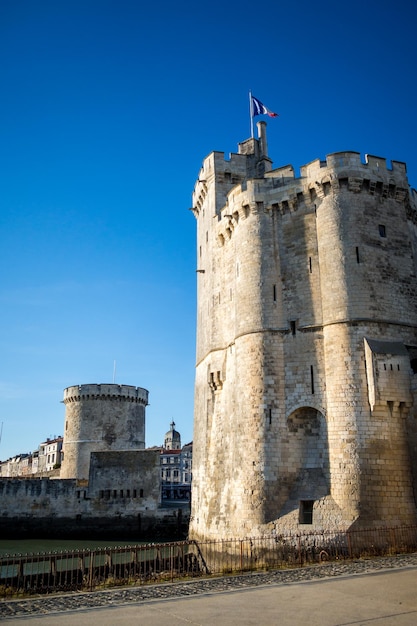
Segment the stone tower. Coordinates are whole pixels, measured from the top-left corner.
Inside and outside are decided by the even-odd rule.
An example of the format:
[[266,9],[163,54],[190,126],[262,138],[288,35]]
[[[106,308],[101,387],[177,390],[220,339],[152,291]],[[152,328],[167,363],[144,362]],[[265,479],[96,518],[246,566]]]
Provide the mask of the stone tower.
[[195,539],[251,536],[272,531],[306,529],[344,529],[359,525],[416,523],[417,435],[415,404],[417,349],[417,205],[415,192],[409,189],[405,163],[394,161],[389,168],[385,159],[351,152],[335,153],[302,167],[300,177],[295,177],[292,165],[274,169],[268,156],[265,122],[259,122],[257,136],[239,144],[238,154],[211,153],[204,161],[193,194],[193,212],[197,221],[197,349],[191,537]]
[[173,420],[170,425],[170,430],[165,434],[164,443],[164,450],[176,450],[181,449],[181,436],[179,432],[175,430],[175,423]]
[[143,388],[125,385],[111,384],[87,384],[68,387],[64,391],[65,419],[63,449],[64,455],[61,469],[60,478],[73,478],[86,481],[89,477],[90,459],[91,452],[117,451],[135,451],[145,449],[145,408],[148,403],[148,391]]

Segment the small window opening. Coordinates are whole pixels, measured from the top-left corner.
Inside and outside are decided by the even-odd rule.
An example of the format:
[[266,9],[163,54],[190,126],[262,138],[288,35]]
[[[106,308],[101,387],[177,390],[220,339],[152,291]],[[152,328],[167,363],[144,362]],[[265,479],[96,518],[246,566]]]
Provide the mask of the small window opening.
[[397,370],[400,371],[400,364],[397,364]]
[[390,365],[390,369],[392,372],[393,368],[393,366],[391,363]]
[[313,524],[313,512],[314,500],[300,500],[299,517],[299,524]]
[[273,288],[273,301],[276,302],[276,286],[274,283]]
[[269,412],[269,423],[271,426],[272,420],[272,410],[270,407]]
[[143,489],[140,489],[139,496],[141,498],[145,497],[144,496],[144,494]]
[[356,247],[356,260],[359,265],[360,262],[359,249],[360,248]]
[[311,385],[311,392],[314,396],[315,391],[314,386],[314,372],[313,365],[310,366]]
[[381,225],[381,223],[378,227],[380,236],[385,238],[386,236],[386,229],[385,225]]
[[135,488],[133,491],[133,498],[136,498],[137,496],[137,491]]
[[384,370],[388,369],[386,368],[386,364],[384,362]]
[[290,321],[290,326],[292,335],[295,335],[296,333],[296,321]]
[[309,272],[312,273],[312,259],[313,258],[309,257]]

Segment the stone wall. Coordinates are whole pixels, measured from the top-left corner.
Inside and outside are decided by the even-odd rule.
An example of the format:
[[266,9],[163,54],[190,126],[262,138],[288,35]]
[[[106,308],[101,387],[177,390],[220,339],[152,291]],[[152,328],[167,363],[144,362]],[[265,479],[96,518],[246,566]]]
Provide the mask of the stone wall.
[[89,481],[53,479],[0,479],[0,497],[1,503],[0,530],[2,537],[55,537],[64,538],[77,537],[131,538],[140,541],[146,540],[186,538],[189,514],[186,507],[169,510],[160,507],[160,479],[159,450],[144,450],[133,452],[98,452],[92,454]]

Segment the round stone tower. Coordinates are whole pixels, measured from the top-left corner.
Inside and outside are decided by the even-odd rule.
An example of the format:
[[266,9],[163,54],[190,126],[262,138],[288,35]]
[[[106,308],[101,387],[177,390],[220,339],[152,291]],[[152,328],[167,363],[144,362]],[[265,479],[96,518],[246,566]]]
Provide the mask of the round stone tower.
[[60,477],[66,479],[87,480],[89,476],[90,456],[91,452],[106,451],[131,451],[145,449],[145,408],[148,403],[148,391],[142,388],[128,385],[108,384],[86,384],[68,387],[64,390],[65,418],[63,448],[64,454]]
[[274,170],[266,152],[265,126],[259,123],[259,137],[239,143],[239,152],[226,159],[223,153],[213,151],[204,161],[194,190],[192,209],[197,221],[197,323],[192,512],[189,535],[194,539],[245,537],[272,532],[320,529],[334,530],[361,526],[415,524],[417,517],[417,420],[417,204],[408,182],[405,163],[368,155],[363,162],[358,152],[338,152],[303,166],[297,179],[290,164]]

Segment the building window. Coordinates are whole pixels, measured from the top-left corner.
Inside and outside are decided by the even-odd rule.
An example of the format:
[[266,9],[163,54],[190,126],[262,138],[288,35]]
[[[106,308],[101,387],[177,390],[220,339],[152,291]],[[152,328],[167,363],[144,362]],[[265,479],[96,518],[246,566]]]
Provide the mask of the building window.
[[378,227],[380,236],[385,238],[386,236],[386,230],[385,225],[381,225],[381,223]]
[[313,524],[313,512],[314,500],[300,500],[299,517],[299,524]]

